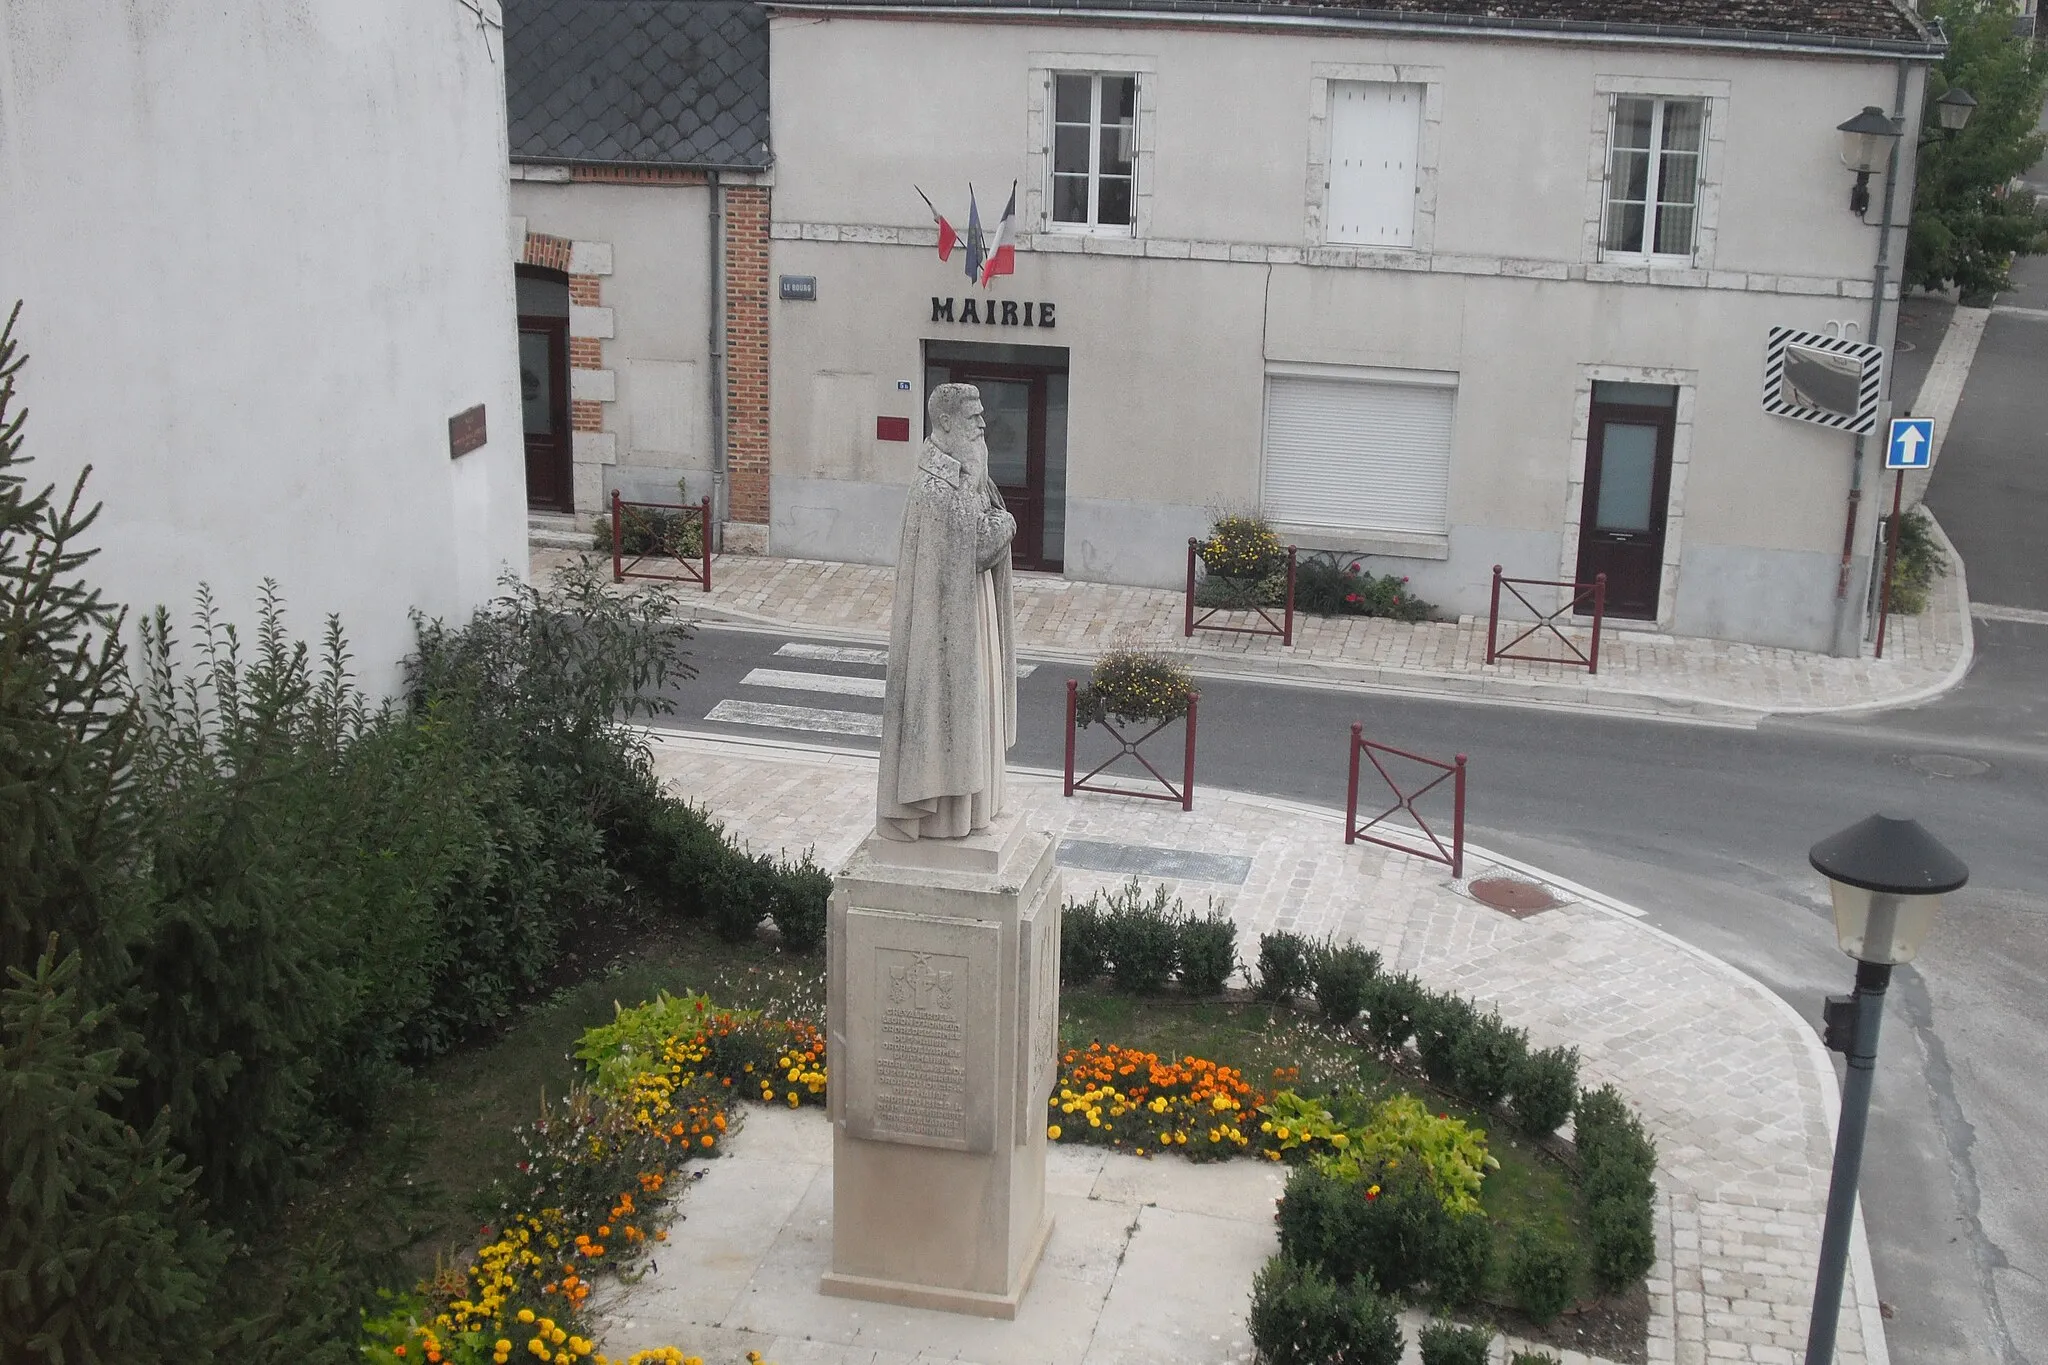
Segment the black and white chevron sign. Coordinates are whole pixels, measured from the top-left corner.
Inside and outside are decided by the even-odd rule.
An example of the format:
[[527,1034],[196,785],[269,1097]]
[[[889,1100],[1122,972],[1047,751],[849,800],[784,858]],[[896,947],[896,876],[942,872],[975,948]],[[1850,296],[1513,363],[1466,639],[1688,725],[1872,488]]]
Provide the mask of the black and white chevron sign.
[[1763,380],[1762,407],[1771,414],[1861,434],[1875,430],[1884,374],[1885,348],[1822,333],[1786,327],[1772,327],[1768,336]]

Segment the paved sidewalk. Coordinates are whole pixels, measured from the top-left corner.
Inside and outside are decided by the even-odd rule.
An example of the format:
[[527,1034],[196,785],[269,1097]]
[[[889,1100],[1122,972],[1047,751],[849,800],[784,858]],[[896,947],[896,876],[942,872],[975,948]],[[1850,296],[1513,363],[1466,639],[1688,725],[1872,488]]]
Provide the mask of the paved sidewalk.
[[[1073,581],[1051,575],[1021,574],[1015,580],[1016,628],[1020,655],[1086,664],[1110,646],[1134,644],[1176,652],[1200,672],[1320,679],[1334,684],[1749,723],[1769,713],[1856,710],[1906,704],[1936,695],[1962,678],[1972,643],[1961,569],[1937,584],[1926,614],[1891,617],[1885,659],[1841,659],[1789,650],[1608,628],[1603,632],[1599,675],[1556,664],[1513,662],[1485,665],[1487,620],[1410,624],[1373,618],[1297,616],[1292,648],[1276,639],[1201,632],[1184,639],[1181,592]],[[675,588],[679,609],[696,617],[761,623],[864,640],[887,641],[894,573],[889,567],[728,554],[713,561],[713,593]],[[539,548],[531,553],[535,581],[574,559],[578,551]],[[1570,627],[1582,646],[1588,631]]]
[[[1341,816],[1283,802],[1205,790],[1192,813],[1112,796],[1062,799],[1057,781],[1017,773],[1012,797],[1062,841],[1066,891],[1083,896],[1124,876],[1082,868],[1110,845],[1125,865],[1170,853],[1208,855],[1208,879],[1153,877],[1197,909],[1212,899],[1238,922],[1241,954],[1255,956],[1257,934],[1278,928],[1356,938],[1382,951],[1389,965],[1495,1005],[1542,1046],[1569,1041],[1582,1049],[1587,1083],[1614,1082],[1642,1111],[1659,1144],[1661,1201],[1648,1360],[1683,1365],[1725,1360],[1792,1365],[1802,1349],[1825,1199],[1836,1096],[1832,1069],[1808,1026],[1758,983],[1577,887],[1547,878],[1569,903],[1521,921],[1479,906],[1440,866],[1341,839]],[[606,1298],[607,1349],[615,1352],[662,1339],[702,1353],[760,1349],[776,1365],[894,1365],[937,1360],[1075,1365],[1199,1365],[1248,1359],[1243,1320],[1251,1273],[1273,1247],[1271,1173],[1252,1166],[1194,1167],[1056,1148],[1057,1226],[1035,1289],[1015,1325],[822,1298],[814,1285],[829,1245],[829,1143],[818,1129],[755,1120],[679,1206],[686,1219],[655,1274]],[[836,867],[872,824],[873,758],[759,742],[666,734],[656,742],[656,769],[760,852],[811,850]],[[1866,1250],[1859,1234],[1837,1356],[1844,1365],[1887,1365]],[[1539,872],[1468,852],[1468,875]]]

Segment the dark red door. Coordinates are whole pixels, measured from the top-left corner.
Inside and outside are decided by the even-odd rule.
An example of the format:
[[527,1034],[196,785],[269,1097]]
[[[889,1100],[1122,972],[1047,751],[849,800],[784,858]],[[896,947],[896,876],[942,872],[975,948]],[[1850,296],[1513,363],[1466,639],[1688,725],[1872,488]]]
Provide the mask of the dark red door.
[[[1598,573],[1606,573],[1605,611],[1615,617],[1655,620],[1661,579],[1675,421],[1673,408],[1595,402],[1591,405],[1586,476],[1582,501],[1577,580],[1590,583]],[[1583,614],[1590,614],[1590,599]]]
[[528,506],[542,510],[573,511],[573,460],[569,397],[567,318],[524,316],[519,318],[519,355]]
[[1013,568],[1059,572],[1062,564],[1043,555],[1046,475],[1047,376],[1045,370],[1026,366],[954,364],[950,366],[949,382],[973,384],[978,388],[983,403],[989,471],[1018,527],[1013,545]]

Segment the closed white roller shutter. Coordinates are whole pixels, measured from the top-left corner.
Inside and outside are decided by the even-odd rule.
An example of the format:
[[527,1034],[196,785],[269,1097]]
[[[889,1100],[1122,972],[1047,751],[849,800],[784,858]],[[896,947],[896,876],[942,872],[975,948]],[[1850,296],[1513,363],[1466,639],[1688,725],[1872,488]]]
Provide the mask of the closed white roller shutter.
[[1447,492],[1455,389],[1444,386],[1330,378],[1274,375],[1268,377],[1262,505],[1266,518],[1284,524],[1347,530],[1444,534],[1447,530]]

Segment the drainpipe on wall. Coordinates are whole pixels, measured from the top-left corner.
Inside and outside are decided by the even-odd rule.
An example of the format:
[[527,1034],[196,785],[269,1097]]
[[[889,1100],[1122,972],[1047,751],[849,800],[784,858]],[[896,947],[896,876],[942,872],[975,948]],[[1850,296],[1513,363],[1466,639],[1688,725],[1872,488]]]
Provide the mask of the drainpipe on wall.
[[729,516],[728,457],[725,415],[725,286],[722,199],[723,191],[718,172],[707,172],[709,261],[708,336],[708,408],[713,472],[712,513],[715,526],[711,529],[714,547],[722,551],[722,528]]
[[[1872,562],[1869,552],[1857,552],[1862,541],[1858,534],[1866,457],[1866,437],[1860,434],[1853,439],[1850,489],[1848,494],[1843,548],[1836,591],[1836,610],[1831,654],[1835,657],[1858,657],[1868,621],[1866,601]],[[1887,162],[1867,336],[1871,342],[1879,342],[1887,279],[1902,136],[1893,140]],[[1898,60],[1892,116],[1895,124],[1903,125],[1908,81],[1908,62]],[[1889,400],[1893,369],[1888,356],[1885,373],[1885,398]]]

